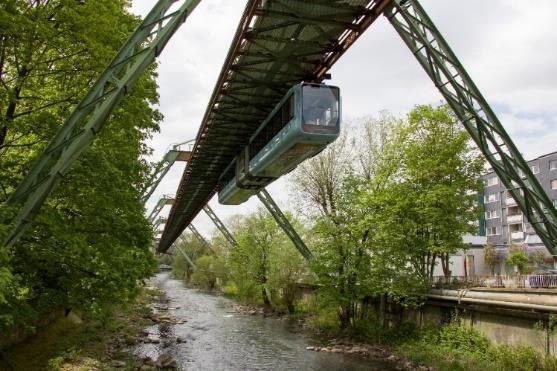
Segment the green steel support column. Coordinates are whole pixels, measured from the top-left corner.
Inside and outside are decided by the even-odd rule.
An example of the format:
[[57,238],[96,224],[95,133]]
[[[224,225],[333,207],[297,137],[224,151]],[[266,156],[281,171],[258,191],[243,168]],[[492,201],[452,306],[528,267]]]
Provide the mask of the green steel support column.
[[209,243],[191,223],[189,226],[188,226],[193,235],[212,253],[214,254],[214,252]]
[[148,200],[159,184],[160,182],[168,172],[172,166],[176,161],[189,161],[191,155],[191,151],[183,151],[178,148],[182,145],[192,141],[188,141],[173,146],[172,150],[168,151],[164,157],[156,166],[153,173],[147,182],[145,188],[140,192],[143,194],[142,201],[145,202]]
[[417,0],[393,0],[384,12],[386,16],[420,63],[460,120],[525,215],[544,244],[553,256],[557,257],[557,211],[537,179],[496,116],[468,74]]
[[221,232],[232,247],[237,247],[238,245],[235,239],[222,222],[216,215],[213,211],[208,204],[203,207],[203,209],[217,227]]
[[179,241],[178,243],[178,241],[174,243],[174,245],[176,248],[183,256],[193,269],[197,269],[196,265],[195,264],[191,259],[178,245],[178,244],[183,242],[182,238],[180,236]]
[[161,217],[159,217],[155,222],[153,226],[153,230],[158,231],[158,227],[167,222],[167,218]]
[[[159,0],[143,21],[133,33],[86,95],[77,106],[34,165],[30,172],[6,202],[10,206],[19,208],[19,212],[11,223],[11,228],[3,244],[8,247],[14,244],[34,218],[49,195],[68,171],[75,160],[86,150],[103,127],[114,108],[131,88],[145,70],[161,52],[174,33],[198,4],[200,0]],[[176,10],[171,12],[170,7],[178,1],[183,4]]]
[[162,210],[166,205],[172,205],[174,201],[173,197],[168,195],[164,195],[159,200],[150,214],[148,218],[148,219],[152,224],[155,220],[155,219]]
[[292,225],[283,213],[267,191],[263,188],[257,195],[259,199],[265,206],[274,218],[277,223],[287,235],[298,250],[306,260],[310,260],[313,256],[311,252],[301,238]]

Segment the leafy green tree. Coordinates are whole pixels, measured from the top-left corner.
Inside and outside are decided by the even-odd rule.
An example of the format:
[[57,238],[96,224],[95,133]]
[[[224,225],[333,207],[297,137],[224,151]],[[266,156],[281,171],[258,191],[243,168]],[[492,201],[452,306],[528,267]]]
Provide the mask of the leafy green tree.
[[[113,114],[106,129],[66,175],[61,184],[44,205],[41,212],[21,240],[9,251],[0,250],[0,311],[3,315],[0,327],[26,320],[24,313],[29,317],[56,307],[77,308],[87,313],[95,313],[110,305],[129,299],[137,293],[138,282],[152,273],[156,264],[151,250],[152,230],[143,213],[143,205],[137,190],[145,181],[150,166],[141,158],[151,151],[142,143],[157,128],[162,115],[153,107],[158,102],[154,66],[137,83]],[[138,23],[137,18],[126,11],[130,3],[124,0],[105,0],[81,2],[69,0],[34,1],[6,0],[0,6],[0,201],[4,201],[27,173],[31,165],[70,113],[72,108],[85,93]],[[3,232],[13,212],[1,204],[0,211]]]
[[527,266],[529,258],[527,252],[520,246],[512,244],[509,250],[509,254],[507,258],[507,263],[516,268],[518,274],[523,274],[527,273]]
[[198,258],[195,263],[196,267],[191,277],[191,282],[196,285],[206,290],[213,290],[217,287],[218,279],[223,276],[225,270],[223,258],[205,255]]
[[[450,277],[449,255],[465,247],[461,239],[464,234],[473,232],[479,211],[475,196],[481,187],[480,175],[483,167],[483,161],[479,153],[472,145],[469,137],[448,107],[417,106],[408,115],[407,121],[400,129],[398,139],[391,144],[398,147],[400,152],[400,162],[397,170],[383,189],[389,208],[377,209],[380,213],[378,221],[385,220],[379,228],[386,231],[384,244],[389,245],[389,236],[392,236],[392,248],[397,249],[404,249],[412,266],[421,280],[431,282],[436,261],[440,259],[445,276]],[[376,192],[372,187],[368,192]]]

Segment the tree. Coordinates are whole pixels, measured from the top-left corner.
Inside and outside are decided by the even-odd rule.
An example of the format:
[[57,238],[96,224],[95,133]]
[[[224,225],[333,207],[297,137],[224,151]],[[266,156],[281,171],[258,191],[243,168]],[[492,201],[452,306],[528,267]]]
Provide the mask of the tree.
[[258,211],[244,218],[241,224],[241,228],[234,231],[238,246],[231,250],[229,258],[230,273],[230,277],[238,286],[243,299],[252,300],[259,298],[265,306],[270,307],[271,305],[267,288],[267,284],[269,276],[270,262],[270,251],[275,243],[280,232],[273,218],[260,208]]
[[492,275],[495,273],[495,267],[498,262],[498,260],[495,248],[491,243],[487,243],[484,247],[484,261],[486,265],[490,268],[490,271]]
[[[96,313],[106,307],[130,298],[137,294],[138,282],[155,271],[156,262],[150,250],[153,236],[137,189],[145,182],[149,167],[142,157],[151,151],[142,143],[157,127],[162,115],[153,107],[158,102],[154,66],[137,83],[110,118],[107,128],[75,164],[49,199],[22,239],[9,251],[0,253],[5,256],[0,262],[0,277],[7,277],[0,287],[0,312],[4,314],[0,327],[25,320],[23,313],[28,313],[30,317],[56,307],[77,308],[86,313]],[[29,170],[31,165],[77,103],[138,23],[138,19],[127,12],[128,2],[123,0],[103,0],[82,3],[71,0],[33,1],[7,0],[0,7],[0,183],[0,202],[5,200]],[[9,221],[14,212],[1,205],[0,210],[3,225]]]
[[509,254],[507,260],[508,264],[514,266],[517,271],[520,275],[527,273],[528,256],[527,252],[520,246],[512,244],[509,249]]
[[[404,237],[409,260],[416,272],[421,278],[431,282],[436,261],[440,258],[445,277],[450,278],[449,256],[459,250],[465,248],[462,239],[463,234],[472,232],[479,212],[475,196],[482,186],[480,176],[483,166],[483,161],[478,151],[471,144],[470,138],[447,106],[434,107],[428,106],[417,106],[408,115],[407,122],[402,126],[397,140],[391,144],[400,147],[401,160],[396,174],[391,175],[392,182],[388,183],[384,190],[390,203],[390,209],[382,209],[391,215],[383,215],[388,220],[394,221],[386,227],[394,237],[399,233]],[[394,244],[399,245],[400,239]]]
[[[299,169],[293,179],[294,187],[303,199],[308,200],[310,208],[317,211],[314,215],[314,259],[311,263],[311,268],[316,275],[319,286],[318,292],[322,302],[337,308],[340,327],[345,328],[356,325],[357,320],[366,316],[368,299],[386,292],[389,281],[381,269],[391,269],[392,265],[372,265],[371,260],[378,255],[371,254],[370,245],[375,230],[361,223],[369,209],[363,206],[359,198],[372,179],[388,179],[387,173],[392,173],[393,162],[396,158],[386,144],[399,121],[384,113],[380,119],[368,118],[360,129],[354,127],[349,130],[358,130],[359,135],[351,136],[344,132],[340,138],[319,155],[303,164]],[[374,136],[375,132],[380,134],[379,140]]]

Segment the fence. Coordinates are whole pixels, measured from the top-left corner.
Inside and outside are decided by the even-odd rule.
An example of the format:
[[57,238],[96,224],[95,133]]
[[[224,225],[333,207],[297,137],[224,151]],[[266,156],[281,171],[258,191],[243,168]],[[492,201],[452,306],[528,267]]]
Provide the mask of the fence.
[[477,287],[500,288],[557,288],[557,275],[549,274],[543,275],[516,275],[512,276],[508,275],[484,276],[465,277],[463,276],[453,276],[448,279],[443,276],[438,276],[434,277],[433,286],[437,288],[468,288]]

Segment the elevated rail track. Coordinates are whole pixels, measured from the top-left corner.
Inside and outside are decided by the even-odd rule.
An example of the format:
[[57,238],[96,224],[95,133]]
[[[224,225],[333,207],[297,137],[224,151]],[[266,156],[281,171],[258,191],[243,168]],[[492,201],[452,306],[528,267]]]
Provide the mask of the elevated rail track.
[[286,0],[272,1],[250,0],[247,4],[203,119],[190,159],[182,177],[158,250],[164,253],[191,222],[216,192],[218,178],[240,149],[246,145],[249,138],[292,85],[301,81],[322,82],[327,76],[328,70],[357,39],[381,14],[390,1],[386,0],[303,1],[299,0]]

